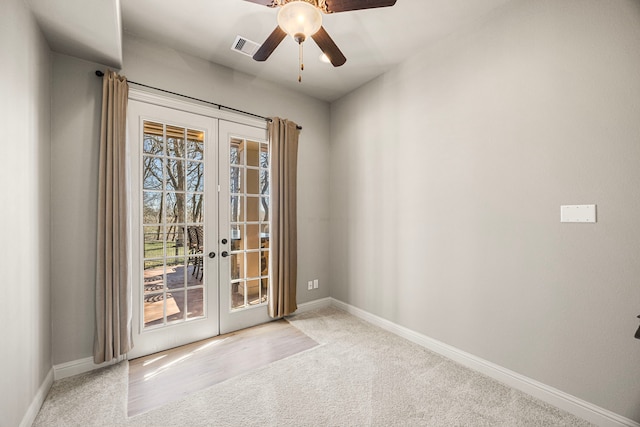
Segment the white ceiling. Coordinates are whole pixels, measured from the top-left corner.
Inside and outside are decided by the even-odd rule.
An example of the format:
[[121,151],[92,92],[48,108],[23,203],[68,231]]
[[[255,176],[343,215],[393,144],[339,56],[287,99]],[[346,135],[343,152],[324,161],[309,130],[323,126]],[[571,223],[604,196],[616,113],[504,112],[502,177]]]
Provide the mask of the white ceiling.
[[107,65],[119,69],[122,65],[122,33],[120,0],[26,0],[30,6],[52,50],[91,61]]
[[53,50],[120,68],[122,64],[122,31],[237,70],[266,79],[323,100],[332,101],[381,74],[418,51],[424,46],[450,34],[462,30],[474,22],[483,19],[493,10],[512,0],[398,0],[394,7],[345,12],[323,16],[323,25],[347,58],[346,64],[337,68],[319,61],[320,50],[311,39],[304,43],[305,68],[302,83],[298,83],[298,46],[292,39],[286,38],[266,62],[257,62],[230,49],[237,35],[261,44],[275,27],[277,10],[241,0],[101,0],[28,0]]

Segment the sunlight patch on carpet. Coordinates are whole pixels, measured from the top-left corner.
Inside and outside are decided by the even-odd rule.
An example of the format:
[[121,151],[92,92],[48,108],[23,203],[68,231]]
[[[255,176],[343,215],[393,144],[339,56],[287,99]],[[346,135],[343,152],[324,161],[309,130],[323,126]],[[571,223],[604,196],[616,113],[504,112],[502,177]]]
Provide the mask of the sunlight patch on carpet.
[[285,320],[279,320],[251,328],[223,335],[129,361],[128,402],[128,416],[135,416],[226,380],[265,366],[269,364],[317,346],[319,344]]

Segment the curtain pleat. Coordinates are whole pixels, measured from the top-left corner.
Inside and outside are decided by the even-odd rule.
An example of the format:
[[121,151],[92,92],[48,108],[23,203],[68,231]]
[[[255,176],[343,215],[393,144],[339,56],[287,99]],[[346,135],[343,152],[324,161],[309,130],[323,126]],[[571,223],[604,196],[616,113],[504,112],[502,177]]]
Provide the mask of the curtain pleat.
[[299,131],[295,122],[273,117],[268,125],[268,131],[271,154],[271,189],[272,219],[270,239],[272,261],[268,308],[270,317],[278,318],[291,314],[297,309],[296,296],[297,272],[297,212],[296,208],[297,178],[297,158]]
[[94,344],[94,362],[98,364],[112,360],[125,354],[133,347],[132,334],[132,317],[131,286],[129,278],[128,229],[126,166],[126,114],[128,98],[128,84],[126,78],[107,69],[103,78],[102,118],[101,123],[99,173],[96,287],[96,326]]

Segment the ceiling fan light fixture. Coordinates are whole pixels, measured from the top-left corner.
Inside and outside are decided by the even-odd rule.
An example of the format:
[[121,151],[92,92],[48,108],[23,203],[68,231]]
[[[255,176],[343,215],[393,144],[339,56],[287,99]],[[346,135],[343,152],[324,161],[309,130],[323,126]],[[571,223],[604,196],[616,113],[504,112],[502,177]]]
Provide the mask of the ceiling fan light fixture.
[[311,4],[304,1],[292,1],[281,7],[277,16],[277,22],[281,29],[293,38],[296,42],[301,43],[307,38],[315,34],[319,30],[322,25],[322,16],[320,10]]

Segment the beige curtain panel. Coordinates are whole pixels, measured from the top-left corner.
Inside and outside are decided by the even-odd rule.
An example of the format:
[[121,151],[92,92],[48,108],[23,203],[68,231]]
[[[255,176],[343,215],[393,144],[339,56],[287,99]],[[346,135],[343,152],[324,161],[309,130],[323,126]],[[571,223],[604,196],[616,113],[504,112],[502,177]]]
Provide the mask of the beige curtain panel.
[[129,280],[126,164],[126,114],[128,98],[128,84],[126,78],[107,69],[103,78],[103,91],[100,145],[98,205],[97,256],[96,285],[96,326],[94,346],[94,362],[98,364],[109,361],[125,354],[133,347],[132,336],[132,317],[131,286]]
[[269,315],[273,318],[278,318],[291,314],[297,309],[296,298],[297,266],[297,221],[296,198],[297,158],[299,131],[295,122],[273,117],[268,125],[268,131],[271,154],[271,196],[272,222],[270,236],[272,263],[272,281],[269,292]]

